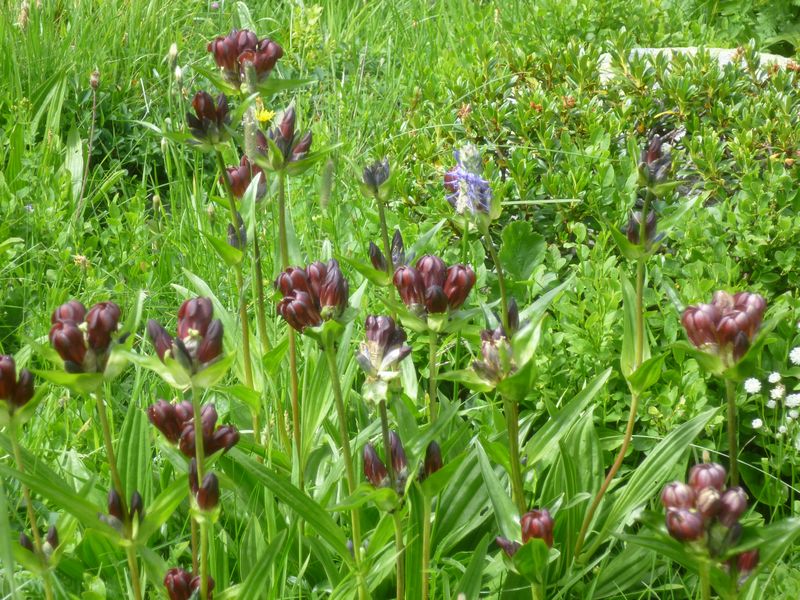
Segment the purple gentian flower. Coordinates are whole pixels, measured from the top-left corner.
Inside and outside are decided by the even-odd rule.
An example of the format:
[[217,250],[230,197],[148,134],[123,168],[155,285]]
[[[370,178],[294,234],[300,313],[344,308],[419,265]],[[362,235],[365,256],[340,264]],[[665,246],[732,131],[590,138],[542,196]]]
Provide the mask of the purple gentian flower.
[[482,177],[482,166],[479,153],[476,147],[470,144],[460,150],[456,150],[454,154],[457,164],[444,175],[444,184],[447,191],[447,200],[451,204],[458,214],[464,214],[489,213],[492,199],[492,191],[488,181]]

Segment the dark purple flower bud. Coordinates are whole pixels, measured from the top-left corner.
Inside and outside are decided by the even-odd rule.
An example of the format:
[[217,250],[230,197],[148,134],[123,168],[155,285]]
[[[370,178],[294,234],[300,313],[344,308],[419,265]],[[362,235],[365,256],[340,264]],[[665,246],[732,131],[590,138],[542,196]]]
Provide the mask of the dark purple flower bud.
[[73,322],[57,322],[53,324],[49,333],[49,337],[51,344],[65,362],[73,363],[76,367],[80,369],[87,351],[82,331]]
[[438,286],[430,286],[425,291],[425,307],[428,313],[443,313],[447,311],[448,307],[448,300],[443,289]]
[[219,94],[216,104],[208,92],[198,91],[193,99],[192,104],[195,114],[187,113],[186,120],[192,134],[197,142],[215,144],[226,140],[228,135],[226,129],[230,119],[227,99],[224,94]]
[[381,186],[388,180],[390,173],[390,169],[388,159],[386,158],[375,162],[363,169],[363,183],[371,190],[373,194],[377,194]]
[[741,331],[734,338],[732,355],[734,360],[738,362],[747,352],[750,346],[750,342],[745,332]]
[[426,452],[422,470],[420,474],[420,480],[423,481],[442,468],[443,462],[440,447],[436,441],[431,441],[426,448]]
[[103,352],[109,347],[112,335],[117,331],[121,314],[119,307],[114,302],[102,302],[94,305],[90,310],[86,316],[88,346],[97,352]]
[[301,332],[307,327],[315,327],[322,324],[322,317],[317,309],[313,300],[309,294],[301,291],[297,291],[292,295],[284,297],[279,303],[277,309],[278,314],[283,317],[288,324],[296,330]]
[[[228,167],[224,176],[234,196],[239,199],[243,197],[253,178],[258,174],[262,175],[261,183],[265,184],[263,172],[259,167],[251,164],[247,156],[242,156],[239,166]],[[260,186],[256,197],[261,197],[266,191],[266,186],[264,185],[263,193]],[[221,175],[220,183],[224,185],[225,181]]]
[[366,443],[363,451],[364,473],[366,478],[375,488],[386,487],[389,482],[388,470],[383,462],[379,457],[374,447],[370,443]]
[[121,498],[117,491],[112,488],[109,492],[108,497],[108,514],[114,517],[120,521],[126,521]]
[[29,536],[28,536],[22,531],[19,536],[19,543],[21,547],[33,553],[35,552],[35,550],[32,541]]
[[407,458],[401,441],[398,435],[395,431],[390,431],[389,435],[390,441],[390,454],[393,470],[395,474],[401,474],[407,467]]
[[759,550],[760,549],[756,548],[751,550],[740,553],[736,558],[736,564],[737,570],[741,575],[746,575],[753,571],[758,565],[760,557]]
[[423,285],[426,289],[435,286],[444,287],[447,276],[447,268],[445,264],[439,257],[432,255],[426,255],[417,260],[416,269],[422,279]]
[[173,340],[169,334],[157,321],[150,319],[147,324],[147,332],[154,346],[160,360],[163,362],[166,353],[172,349]]
[[[704,520],[709,521],[717,516],[721,508],[720,494],[718,490],[712,487],[706,487],[697,494],[696,505],[697,512],[702,516]],[[688,507],[680,507],[683,508],[690,508]]]
[[237,429],[231,425],[224,425],[217,428],[205,443],[206,455],[210,455],[222,450],[226,452],[238,443],[240,435]]
[[202,341],[199,345],[197,351],[197,359],[202,364],[208,363],[219,357],[223,351],[223,326],[221,320],[217,319],[210,324]]
[[147,410],[148,417],[151,423],[173,444],[177,443],[180,439],[183,423],[176,415],[176,406],[164,400],[159,400],[154,404],[149,406]]
[[725,346],[732,345],[739,333],[745,333],[750,326],[749,319],[744,312],[735,311],[722,317],[719,322],[717,329],[717,335],[719,346]]
[[321,291],[328,274],[328,270],[330,266],[320,261],[315,261],[306,267],[305,272],[307,273],[311,297],[316,299],[318,307]]
[[266,78],[272,71],[278,59],[282,57],[283,51],[281,47],[275,42],[269,39],[265,39],[258,43],[257,49],[247,50],[241,53],[238,58],[239,63],[242,65],[249,63],[253,65],[258,80],[260,81]]
[[[634,211],[631,215],[626,228],[626,235],[628,239],[632,244],[639,245],[640,243],[641,223],[642,215],[641,211]],[[657,221],[656,214],[652,209],[648,214],[645,226],[645,247],[649,246],[655,238]]]
[[167,590],[170,600],[190,600],[192,592],[192,578],[191,574],[184,570],[179,568],[172,568],[166,574],[164,580],[164,584]]
[[381,271],[385,271],[387,267],[386,259],[381,251],[376,244],[370,241],[369,250],[369,254],[370,260],[372,264],[375,269]]
[[523,544],[534,538],[542,539],[547,545],[550,549],[553,544],[553,532],[554,522],[548,510],[542,509],[529,511],[522,516],[520,520]]
[[394,320],[390,317],[369,315],[365,321],[365,330],[367,341],[374,345],[377,350],[384,351],[388,348],[389,344],[392,339],[394,334],[397,329]]
[[683,313],[681,321],[691,342],[698,348],[706,344],[713,344],[717,343],[717,325],[721,317],[721,313],[719,309],[713,305],[706,304],[702,304],[697,306],[688,306]]
[[444,291],[451,309],[456,309],[462,306],[467,296],[476,282],[476,277],[474,271],[469,267],[459,264],[449,267],[444,287]]
[[20,369],[19,375],[11,402],[17,408],[24,406],[34,396],[34,383],[32,373],[26,369]]
[[313,138],[312,132],[308,130],[292,148],[289,160],[291,162],[296,162],[305,158],[310,150]]
[[[279,275],[275,282],[275,287],[280,290],[284,297],[292,295],[295,291],[301,291],[311,295],[317,295],[312,293],[311,283],[307,271],[301,268],[295,267],[289,267]],[[315,266],[312,263],[311,267]],[[324,280],[324,275],[321,276]]]
[[59,545],[59,539],[57,529],[55,525],[51,525],[48,530],[46,537],[46,542],[50,545],[51,549],[55,550]]
[[0,358],[0,399],[9,400],[13,398],[17,386],[16,379],[16,366],[13,357],[3,354]]
[[214,473],[207,473],[203,479],[202,484],[196,492],[196,498],[198,506],[203,510],[213,510],[218,505],[220,492],[219,487],[219,483],[217,477]]
[[496,544],[500,547],[509,558],[513,558],[514,554],[518,551],[521,546],[518,542],[511,541],[501,536],[497,536],[495,539]]
[[391,246],[392,257],[393,265],[395,268],[401,265],[405,264],[405,257],[404,242],[400,230],[396,229],[393,235]]
[[396,269],[393,279],[394,284],[401,298],[406,306],[411,307],[424,305],[425,299],[425,290],[422,278],[416,269],[403,265]]
[[130,505],[129,511],[132,519],[138,518],[139,522],[143,519],[144,515],[144,508],[143,499],[141,495],[138,491],[134,491],[131,496]]
[[641,153],[639,165],[639,169],[640,175],[648,185],[656,185],[664,182],[668,176],[671,165],[671,156],[669,152],[662,152],[663,140],[660,135],[655,135]]
[[319,292],[319,302],[322,309],[328,308],[332,312],[331,316],[335,318],[340,315],[348,305],[349,297],[349,287],[348,283],[339,267],[338,263],[335,259],[331,259],[327,266],[327,274]]
[[247,231],[241,215],[237,211],[236,215],[238,226],[238,230],[233,223],[228,223],[227,228],[227,240],[229,245],[234,248],[240,250],[244,249],[247,244]]
[[664,486],[661,496],[661,502],[665,508],[689,508],[693,507],[695,500],[695,492],[693,488],[682,482],[678,481],[674,481]]
[[182,340],[186,340],[193,330],[202,337],[206,335],[207,330],[213,317],[213,306],[209,298],[199,297],[187,300],[182,304],[178,312],[178,322],[177,331],[178,337]]
[[186,400],[173,405],[175,408],[175,415],[177,420],[181,427],[193,419],[193,406],[191,401]]
[[666,526],[671,536],[680,541],[693,541],[702,537],[705,531],[703,519],[699,513],[686,509],[677,509],[669,508],[666,514]]
[[54,324],[58,322],[71,322],[77,325],[81,324],[85,320],[86,314],[86,310],[82,303],[76,300],[71,300],[66,303],[59,306],[53,313],[51,317],[51,324]]
[[705,488],[711,487],[720,492],[723,490],[727,474],[724,467],[716,463],[702,463],[693,466],[689,471],[688,484],[698,493]]
[[294,107],[290,106],[284,113],[281,122],[278,127],[278,131],[282,139],[291,143],[294,138],[294,134],[296,115]]
[[188,472],[188,481],[190,490],[192,495],[196,495],[199,489],[198,475],[196,458],[192,457],[190,461]]
[[720,498],[719,521],[727,527],[732,527],[747,508],[747,496],[741,487],[733,487],[725,491]]

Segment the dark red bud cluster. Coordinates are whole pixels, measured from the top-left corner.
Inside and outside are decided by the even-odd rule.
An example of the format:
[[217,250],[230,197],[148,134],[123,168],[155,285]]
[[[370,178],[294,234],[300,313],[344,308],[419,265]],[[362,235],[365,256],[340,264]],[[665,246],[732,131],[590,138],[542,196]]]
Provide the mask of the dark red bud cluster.
[[228,137],[227,126],[231,123],[227,98],[224,94],[220,94],[215,102],[211,95],[204,91],[198,91],[193,98],[192,105],[195,115],[187,112],[186,121],[193,136],[198,143],[216,144],[226,141]]
[[367,480],[375,488],[387,487],[389,484],[389,473],[384,463],[378,455],[374,447],[371,443],[367,443],[364,448],[363,453],[363,463],[364,473]]
[[672,161],[670,153],[664,151],[663,147],[664,139],[658,135],[654,135],[650,140],[645,148],[643,148],[640,156],[639,167],[640,175],[647,185],[656,185],[664,182],[668,177]]
[[[307,157],[313,140],[313,136],[310,130],[298,138],[295,130],[296,118],[296,114],[293,106],[287,109],[284,113],[280,123],[268,132],[268,136],[275,144],[279,150],[283,158],[284,162],[288,163],[300,161]],[[266,140],[263,140],[263,144],[259,143],[259,150],[262,146],[266,151]]]
[[108,359],[109,349],[119,327],[121,312],[118,306],[112,302],[101,302],[94,305],[88,312],[80,302],[72,300],[56,308],[51,317],[52,326],[49,333],[49,341],[64,361],[65,369],[69,372],[103,372]]
[[[261,199],[266,193],[267,188],[266,183],[266,176],[261,168],[251,163],[247,156],[243,155],[238,166],[228,167],[225,172],[224,176],[233,194],[236,198],[241,199],[254,178],[259,175],[261,176],[256,194],[256,199]],[[220,176],[220,183],[224,185],[226,181]]]
[[[196,438],[193,416],[193,408],[191,402],[185,401],[173,404],[160,400],[148,407],[147,411],[150,422],[173,444],[178,444],[181,451],[184,455],[191,458],[195,456]],[[206,456],[221,450],[229,450],[239,441],[239,432],[231,425],[225,425],[217,426],[218,416],[213,404],[207,404],[201,408],[201,422],[203,437],[203,446]]]
[[[399,436],[395,431],[389,431],[389,457],[395,482],[395,490],[400,495],[404,495],[408,472],[408,460],[403,446]],[[364,473],[367,480],[376,488],[386,487],[390,485],[391,478],[385,463],[381,460],[372,444],[367,442],[363,450]]]
[[213,320],[213,306],[208,298],[200,297],[186,300],[181,306],[178,312],[177,337],[173,339],[165,329],[155,320],[148,321],[147,328],[148,334],[161,361],[165,360],[167,353],[193,375],[222,355],[224,332],[222,323],[219,319]]
[[348,305],[349,293],[349,285],[342,273],[337,260],[331,259],[327,263],[315,262],[305,268],[290,267],[280,274],[275,282],[276,289],[280,290],[283,296],[277,307],[277,311],[291,327],[302,332],[307,327],[315,327],[321,325],[323,321],[339,317]]
[[191,459],[189,471],[189,482],[190,490],[196,501],[200,509],[207,511],[213,510],[219,504],[220,491],[218,479],[216,475],[211,472],[206,474],[203,479],[201,484],[198,480],[197,463],[195,458]]
[[520,520],[522,532],[522,540],[523,544],[533,538],[542,539],[550,549],[553,544],[553,535],[554,521],[547,509],[531,510],[524,514]]
[[245,77],[241,69],[248,64],[252,66],[259,81],[269,76],[278,61],[283,55],[283,49],[278,43],[268,38],[259,41],[255,33],[247,30],[233,30],[230,34],[224,37],[220,36],[208,44],[207,49],[212,54],[217,65],[222,71],[226,81],[237,88]]
[[363,184],[374,194],[378,194],[380,187],[388,180],[390,173],[390,167],[387,157],[371,164],[364,168],[363,173]]
[[8,404],[10,412],[22,407],[33,397],[34,393],[33,376],[27,369],[22,369],[17,373],[15,361],[12,356],[6,355],[0,356],[0,400],[5,400]]
[[731,357],[734,363],[741,359],[745,354],[761,325],[766,306],[764,298],[758,294],[743,292],[731,295],[723,291],[716,291],[711,303],[691,306],[685,309],[681,320],[690,340],[696,347],[710,350],[716,353],[724,353],[723,358]]
[[[632,244],[639,245],[641,242],[641,231],[642,211],[633,211],[630,217],[625,231],[627,238]],[[644,244],[647,248],[654,240],[656,235],[657,221],[656,212],[652,210],[648,212],[645,224],[645,240]]]
[[140,523],[144,517],[144,507],[142,497],[138,491],[134,491],[131,496],[127,511],[123,504],[122,499],[118,492],[112,488],[108,493],[107,507],[108,517],[101,516],[101,519],[116,529],[121,529],[123,524],[128,520],[128,514],[132,522],[136,518]]
[[27,550],[32,553],[35,553],[35,548],[31,539],[28,535],[23,532],[21,532],[19,536],[18,541],[21,547]]
[[415,267],[401,266],[396,269],[393,280],[403,302],[410,308],[417,311],[425,310],[429,313],[442,313],[459,308],[465,301],[476,280],[475,275],[471,268],[460,264],[453,265],[448,268],[440,258],[432,255],[427,255],[420,258]]
[[[170,600],[190,600],[196,596],[197,592],[200,588],[200,576],[195,576],[183,569],[179,568],[172,568],[166,574],[164,580],[164,585]],[[213,600],[212,596],[212,592],[214,588],[214,582],[210,575],[207,579],[208,600]]]
[[687,484],[677,481],[667,484],[663,489],[661,499],[666,509],[666,527],[671,536],[681,541],[694,541],[704,538],[712,527],[720,525],[730,531],[739,527],[738,520],[747,508],[747,496],[740,486],[725,489],[726,471],[722,466],[716,463],[703,463],[693,466],[690,470]]

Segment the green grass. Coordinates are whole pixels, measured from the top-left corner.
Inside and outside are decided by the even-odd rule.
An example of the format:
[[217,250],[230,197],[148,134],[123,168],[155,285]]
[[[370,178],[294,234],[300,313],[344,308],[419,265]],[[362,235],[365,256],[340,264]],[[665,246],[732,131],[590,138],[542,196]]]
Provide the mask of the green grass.
[[[691,570],[630,538],[648,530],[641,509],[659,511],[660,482],[682,477],[706,450],[727,464],[724,412],[724,386],[673,344],[685,338],[679,318],[684,305],[707,301],[716,288],[764,294],[770,315],[785,311],[752,373],[765,384],[760,395],[739,394],[739,443],[751,508],[746,523],[757,528],[799,516],[800,426],[784,418],[789,408],[769,409],[768,372],[780,371],[790,394],[799,374],[787,357],[800,342],[796,268],[800,225],[798,72],[757,70],[755,50],[792,52],[791,3],[608,0],[482,2],[469,0],[276,2],[219,3],[182,0],[117,2],[32,2],[25,26],[19,24],[20,3],[4,0],[0,12],[0,209],[0,284],[0,349],[31,369],[53,368],[36,349],[46,341],[52,309],[69,298],[116,301],[128,316],[144,292],[143,314],[174,330],[174,316],[183,298],[212,291],[234,324],[237,305],[236,279],[207,241],[207,235],[224,240],[228,216],[213,157],[161,138],[143,123],[180,132],[194,92],[212,88],[199,72],[213,66],[205,44],[235,26],[249,26],[281,43],[285,52],[273,77],[310,79],[308,86],[268,98],[264,105],[277,113],[294,101],[300,130],[312,129],[315,149],[335,145],[327,161],[289,184],[293,264],[338,257],[367,262],[367,244],[381,239],[377,208],[358,188],[364,164],[388,155],[394,174],[387,218],[390,230],[400,227],[408,248],[440,222],[440,228],[419,248],[454,264],[464,255],[478,276],[467,306],[478,308],[499,299],[495,269],[476,235],[462,246],[460,226],[444,196],[441,176],[454,164],[452,151],[467,141],[480,146],[487,176],[505,206],[491,232],[509,276],[509,290],[523,308],[561,282],[570,282],[546,311],[520,418],[529,504],[554,508],[558,557],[551,565],[547,598],[689,598],[699,586]],[[243,429],[241,445],[214,464],[224,494],[209,553],[216,597],[235,598],[244,584],[264,598],[355,597],[355,584],[342,543],[350,534],[339,436],[325,363],[312,340],[299,338],[305,497],[295,487],[298,465],[279,435],[289,403],[285,324],[273,314],[278,297],[270,284],[280,271],[274,177],[268,198],[257,206],[267,282],[269,336],[278,348],[257,361],[257,405],[269,436],[263,449],[254,446],[239,366],[209,395],[222,419]],[[435,437],[451,470],[434,504],[432,597],[531,597],[526,581],[511,571],[492,539],[512,522],[507,442],[501,398],[440,380],[442,423],[432,431],[425,412],[428,339],[411,333],[414,369],[405,374],[403,399],[390,408],[413,467]],[[94,401],[37,378],[41,402],[20,438],[43,489],[31,485],[40,527],[57,522],[65,550],[55,574],[64,597],[129,596],[125,554],[76,512],[104,513],[110,478]],[[678,215],[662,251],[649,261],[645,303],[649,347],[666,356],[659,380],[643,397],[631,449],[597,521],[614,530],[585,565],[572,563],[571,549],[587,507],[621,443],[631,396],[618,364],[624,340],[622,278],[634,279],[636,270],[620,253],[609,230],[624,227],[637,194],[637,161],[648,130],[686,130],[672,154],[679,185],[657,202],[663,224]],[[109,386],[113,433],[127,491],[139,489],[147,507],[185,471],[185,461],[146,420],[146,406],[177,393],[144,368],[131,367]],[[377,412],[360,398],[364,378],[354,359],[366,314],[385,313],[388,291],[372,284],[342,260],[359,317],[342,335],[338,356],[358,472],[363,443],[381,444]],[[189,499],[182,496],[140,553],[148,597],[164,597],[161,580],[167,567],[190,565]],[[19,562],[18,533],[29,530],[19,480],[3,472],[0,538],[13,540],[14,566],[1,547],[3,596],[42,597],[40,580]],[[369,500],[361,510],[373,597],[394,597],[393,521]],[[747,586],[749,597],[794,597],[800,587],[797,547],[790,534]],[[743,47],[743,66],[720,67],[707,54],[667,61],[626,60],[633,46]],[[480,310],[460,334],[444,337],[438,372],[467,368],[479,354]],[[410,566],[421,555],[421,492],[413,490],[403,508]],[[646,458],[663,455],[656,484],[630,487]],[[60,501],[47,493],[48,473],[47,469],[81,500]],[[596,65],[602,53],[610,52],[618,77],[603,86]],[[86,155],[92,120],[91,72],[100,74],[92,154]],[[666,456],[662,440],[678,430],[693,440]],[[227,351],[238,355],[241,338],[237,326],[227,327]],[[183,80],[177,83],[166,56],[175,42]],[[142,355],[154,354],[141,324],[134,347]],[[589,398],[579,393],[610,367],[611,371]],[[85,161],[91,160],[81,213],[77,211]],[[15,468],[4,431],[2,466]],[[630,514],[612,510],[627,489]],[[417,571],[408,578],[409,599],[421,580]],[[754,417],[766,422],[769,431],[751,428]],[[253,285],[250,263],[245,261],[245,285]],[[239,160],[231,146],[225,159]]]

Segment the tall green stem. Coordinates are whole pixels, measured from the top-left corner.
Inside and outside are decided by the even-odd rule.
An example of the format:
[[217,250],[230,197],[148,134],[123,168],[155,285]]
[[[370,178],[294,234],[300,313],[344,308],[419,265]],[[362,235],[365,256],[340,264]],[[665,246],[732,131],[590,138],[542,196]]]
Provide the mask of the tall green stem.
[[727,406],[727,421],[729,454],[731,486],[737,486],[739,481],[738,470],[738,463],[736,409],[736,391],[734,382],[730,379],[725,379]]
[[270,352],[271,346],[268,336],[265,303],[264,280],[263,276],[262,259],[258,231],[256,227],[253,234],[253,254],[254,274],[256,293],[257,320],[259,332],[259,337],[262,348],[262,353]]
[[429,596],[430,583],[429,579],[430,573],[429,562],[430,564],[431,540],[431,499],[424,493],[422,494],[423,502],[423,521],[422,544],[422,571],[421,575],[422,581],[422,600],[428,600]]
[[[614,462],[593,501],[587,513],[578,536],[575,548],[575,559],[579,558],[588,529],[604,495],[622,464],[632,438],[640,397],[638,393],[632,393],[630,411],[623,440]],[[642,365],[644,350],[644,332],[645,328],[643,303],[645,272],[645,258],[639,258],[637,262],[635,343],[634,350],[634,363],[631,368],[633,373]],[[648,207],[648,202],[645,200],[645,211]],[[643,224],[645,219],[641,219]]]
[[708,560],[704,559],[699,559],[703,561],[700,566],[699,573],[701,592],[701,600],[711,600],[710,571],[709,573],[710,566]]
[[[197,468],[197,481],[198,485],[202,485],[205,470],[204,459],[205,461],[204,445],[201,410],[201,405],[200,390],[194,386],[191,388],[195,439],[195,457]],[[206,600],[208,592],[208,584],[207,580],[208,570],[208,562],[207,558],[208,550],[208,534],[205,519],[199,519],[200,549],[200,584],[201,600]]]
[[[29,488],[23,483],[21,487],[32,534],[35,552],[43,567],[46,567],[46,559],[42,550],[42,542],[35,515],[31,499]],[[18,472],[24,472],[24,468],[21,453],[17,437],[17,430],[14,426],[11,435],[11,440],[16,464]],[[50,575],[48,570],[43,578],[43,584],[47,600],[51,600],[53,596],[50,579]]]
[[[125,493],[118,470],[111,436],[110,427],[106,411],[103,387],[102,385],[97,388],[96,395],[96,402],[102,430],[107,458],[112,479],[112,484],[119,497],[122,510],[125,520],[124,525],[127,537],[131,535],[132,531]],[[138,568],[134,545],[128,545],[126,551],[134,596],[135,600],[141,600],[142,594]]]
[[379,211],[379,216],[383,249],[386,261],[386,271],[390,278],[393,276],[395,266],[393,260],[385,213],[385,206],[378,193],[376,193],[375,196]]
[[519,406],[517,402],[504,396],[503,399],[509,442],[509,449],[511,469],[512,494],[519,513],[520,517],[526,512],[527,508],[524,497],[524,485],[523,480],[519,446]]
[[431,423],[435,422],[437,415],[437,367],[438,339],[437,334],[432,328],[429,332],[429,418]]
[[[347,418],[340,382],[335,350],[332,343],[325,343],[323,350],[328,366],[338,418],[343,457],[348,485],[348,492],[352,497],[357,487],[347,425]],[[365,583],[360,569],[361,557],[361,535],[359,514],[357,506],[351,510],[352,539],[354,548],[354,558],[360,584],[359,589],[359,596],[365,599],[368,595]]]
[[[404,548],[402,528],[402,522],[398,510],[393,511],[393,517],[395,532],[395,541],[397,556],[396,560],[397,596],[398,600],[404,598],[405,569],[404,560]],[[388,415],[385,400],[380,400],[379,408],[384,448],[387,470],[389,474],[391,488],[396,490],[396,482],[397,480],[391,455],[391,445],[388,422]]]
[[[304,467],[302,457],[300,410],[299,403],[299,388],[297,364],[296,334],[293,328],[289,328],[289,341],[290,383],[293,434],[299,477],[298,487],[302,490],[304,486]],[[282,170],[278,172],[279,238],[282,269],[289,268],[289,259],[287,225],[287,210],[285,196],[285,174]]]
[[507,331],[508,325],[508,302],[506,288],[504,271],[490,235],[488,231],[484,234],[485,244],[495,266],[501,298],[502,324]]
[[[242,346],[245,380],[246,386],[253,389],[252,361],[250,351],[250,344],[249,325],[243,275],[241,262],[235,266],[236,279],[238,292],[238,308],[242,331]],[[244,248],[244,241],[241,237],[236,207],[236,199],[227,176],[225,164],[221,151],[217,150],[216,155],[220,176],[227,194],[231,219],[234,229],[234,234],[239,248]]]

